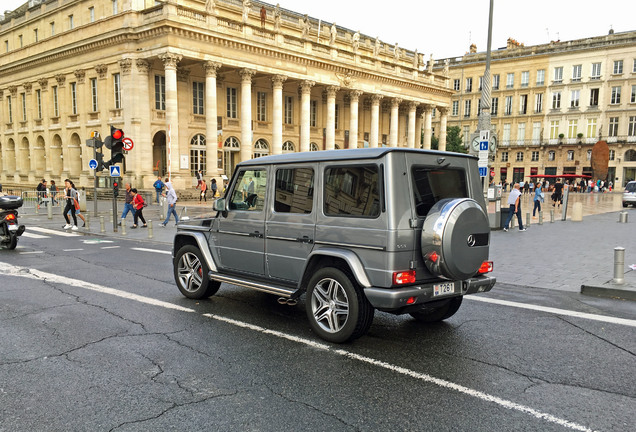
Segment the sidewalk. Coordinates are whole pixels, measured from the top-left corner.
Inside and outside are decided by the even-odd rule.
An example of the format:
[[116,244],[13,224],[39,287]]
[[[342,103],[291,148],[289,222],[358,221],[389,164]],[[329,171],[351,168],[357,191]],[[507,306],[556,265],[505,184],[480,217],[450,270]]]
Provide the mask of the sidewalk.
[[[561,221],[561,212],[555,212],[555,223],[549,223],[549,206],[545,206],[544,225],[538,225],[538,219],[532,219],[527,232],[519,232],[517,226],[508,232],[497,230],[491,232],[490,258],[494,263],[494,275],[499,283],[575,292],[581,292],[581,286],[612,288],[614,248],[618,246],[625,248],[625,288],[636,294],[636,272],[628,267],[636,262],[636,208],[622,209],[620,193],[608,194],[571,194],[569,209],[576,200],[583,202],[584,216],[582,222]],[[149,240],[149,228],[132,229],[132,215],[127,216],[126,236],[122,235],[121,227],[115,234],[110,217],[112,213],[112,201],[98,201],[98,214],[104,217],[106,231],[100,234],[100,219],[93,217],[93,204],[90,200],[84,213],[90,216],[90,229],[80,228],[78,233],[92,236],[124,238],[159,243],[170,249],[176,229],[173,217],[166,228],[159,226],[163,219],[159,218],[160,207],[154,203],[144,209],[145,219],[153,223],[153,238]],[[65,222],[61,214],[61,210],[58,206],[53,208],[53,219],[49,220],[44,207],[39,215],[20,213],[20,221],[27,226],[32,225],[61,230]],[[206,203],[180,200],[177,204],[177,213],[181,216],[194,217],[205,214],[214,215],[211,200]],[[618,209],[628,211],[628,223],[618,223],[619,215]],[[123,204],[118,202],[117,218],[121,216]],[[523,209],[524,219],[528,206],[524,198]]]

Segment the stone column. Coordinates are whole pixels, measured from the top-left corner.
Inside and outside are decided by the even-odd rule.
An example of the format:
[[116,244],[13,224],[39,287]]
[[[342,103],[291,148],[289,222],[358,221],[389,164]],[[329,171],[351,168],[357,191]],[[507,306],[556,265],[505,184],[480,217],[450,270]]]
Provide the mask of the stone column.
[[370,98],[372,99],[371,110],[371,126],[369,144],[369,148],[378,148],[379,128],[379,116],[380,102],[383,97],[384,96],[375,94]]
[[415,148],[416,134],[416,118],[417,102],[409,102],[408,107],[409,107],[408,118],[407,148]]
[[219,175],[218,171],[217,156],[218,149],[217,136],[218,129],[217,116],[217,95],[216,91],[217,85],[217,70],[221,67],[221,63],[210,61],[204,62],[204,68],[206,76],[205,87],[205,103],[206,125],[206,173],[208,177],[215,178]]
[[359,98],[362,94],[362,91],[354,90],[349,93],[350,99],[350,110],[349,143],[349,148],[358,148],[358,128]]
[[310,150],[310,101],[311,89],[315,84],[315,82],[305,80],[300,83],[301,95],[301,112],[300,135],[300,152],[306,152]]
[[245,161],[252,158],[252,149],[253,145],[252,140],[252,110],[251,106],[252,92],[251,94],[252,81],[255,71],[250,69],[243,69],[238,72],[241,77],[241,107],[240,111],[241,139],[241,147],[240,149],[241,161]]
[[[182,59],[181,55],[170,53],[164,53],[160,57],[164,64],[166,93],[165,97],[166,101],[166,134],[167,138],[166,145],[167,157],[166,157],[168,173],[172,177],[179,169],[179,125],[177,83],[177,63]],[[178,187],[182,187],[189,183],[185,180]]]
[[441,116],[440,124],[439,137],[439,151],[446,151],[447,128],[447,124],[448,110],[444,108],[437,108]]
[[272,129],[272,154],[282,154],[283,134],[283,95],[282,97],[283,84],[288,77],[280,75],[276,75],[272,77],[273,97]]
[[[128,157],[132,155],[136,156],[138,177],[146,188],[156,181],[153,170],[156,163],[154,159],[151,121],[151,106],[155,106],[153,102],[155,97],[149,97],[154,91],[154,82],[151,83],[149,78],[150,62],[146,59],[135,59],[135,68],[132,61],[128,64],[127,58],[120,62],[121,80],[122,106],[123,115],[126,120],[126,129],[130,128],[132,132],[124,131],[134,138],[135,147]],[[153,91],[149,90],[152,84]]]
[[402,100],[398,98],[393,98],[391,102],[390,124],[389,147],[398,147],[398,133],[399,123],[398,119],[399,115],[399,106]]
[[[62,150],[62,172],[60,176],[62,178],[70,178],[70,153],[69,144],[65,137],[67,136],[66,127],[67,122],[64,117],[67,114],[64,110],[66,106],[66,96],[65,98],[66,89],[65,85],[66,77],[64,74],[59,74],[55,76],[57,83],[58,109],[59,118],[59,122],[61,129],[59,134],[62,139],[61,144]],[[16,149],[16,159],[19,152],[19,142],[17,139],[15,143]],[[17,98],[13,98],[14,102]],[[19,169],[17,165],[15,169]],[[16,112],[14,107],[14,113]]]
[[416,116],[415,139],[415,148],[420,149],[421,147],[422,134],[423,120],[423,111],[422,109],[419,105],[416,111]]
[[328,86],[326,90],[327,90],[327,114],[326,135],[326,139],[325,150],[331,150],[335,149],[335,103],[336,95],[340,87],[334,86]]
[[432,106],[426,105],[424,111],[424,139],[423,148],[429,150],[431,149],[432,124]]

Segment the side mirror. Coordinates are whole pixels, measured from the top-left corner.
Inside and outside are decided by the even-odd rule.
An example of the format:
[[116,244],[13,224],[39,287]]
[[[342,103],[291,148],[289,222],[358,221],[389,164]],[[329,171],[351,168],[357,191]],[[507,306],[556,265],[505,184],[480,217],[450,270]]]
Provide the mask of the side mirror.
[[213,205],[213,209],[216,211],[225,212],[226,210],[226,202],[225,198],[219,198],[217,199],[216,199]]

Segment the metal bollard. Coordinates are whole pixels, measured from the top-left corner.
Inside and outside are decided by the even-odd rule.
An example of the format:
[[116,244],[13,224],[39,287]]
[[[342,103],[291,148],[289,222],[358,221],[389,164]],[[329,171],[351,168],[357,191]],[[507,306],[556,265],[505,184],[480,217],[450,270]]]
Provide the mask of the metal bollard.
[[147,222],[148,228],[148,238],[151,239],[153,238],[153,227],[152,220],[148,220],[148,224]]
[[37,201],[37,200],[36,198],[35,207],[35,214],[38,215],[39,215],[40,211],[39,213],[40,206]]
[[528,227],[530,226],[531,222],[530,212],[528,212],[527,211],[526,216],[525,226]]
[[538,224],[541,225],[543,225],[543,211],[539,211],[539,220]]
[[101,233],[105,233],[105,223],[104,216],[100,216],[100,231]]
[[628,221],[628,212],[624,211],[621,211],[619,214],[619,223],[627,223]]
[[625,248],[621,247],[614,247],[614,268],[613,283],[618,284],[624,284],[624,270]]
[[554,223],[554,209],[550,209],[550,223]]
[[122,236],[125,236],[126,234],[126,222],[125,218],[122,218],[121,221],[121,228]]
[[85,225],[86,230],[90,230],[90,216],[87,212],[84,216],[85,218]]
[[52,205],[48,205],[47,208],[47,216],[50,221],[53,217],[52,209]]

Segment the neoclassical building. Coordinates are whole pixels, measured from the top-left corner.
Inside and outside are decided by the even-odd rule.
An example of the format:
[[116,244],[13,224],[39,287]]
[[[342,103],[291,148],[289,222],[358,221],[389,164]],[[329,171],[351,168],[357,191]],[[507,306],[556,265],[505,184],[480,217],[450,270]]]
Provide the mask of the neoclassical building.
[[[591,159],[592,147],[598,140],[605,140],[609,144],[610,154],[608,179],[621,186],[636,177],[636,31],[632,31],[563,42],[558,41],[536,46],[526,46],[510,38],[505,48],[493,49],[491,68],[491,122],[498,137],[498,147],[493,164],[496,181],[518,182],[532,175],[584,174],[592,175]],[[434,70],[440,72],[450,62],[450,86],[455,92],[452,97],[448,120],[449,126],[460,126],[467,147],[472,133],[477,130],[482,77],[485,69],[485,52],[478,52],[474,46],[464,56],[445,60],[438,60]]]
[[440,123],[436,131],[442,138],[451,97],[447,68],[436,71],[421,55],[321,20],[264,3],[235,0],[31,0],[0,21],[0,180],[5,184],[36,183],[39,178],[78,178],[80,186],[92,184],[92,172],[87,165],[94,152],[85,143],[93,130],[105,137],[113,124],[134,140],[134,148],[126,156],[126,177],[140,187],[150,187],[156,174],[171,175],[177,187],[190,186],[195,171],[202,169],[207,177],[230,176],[237,162],[268,154],[363,147],[392,146],[418,147],[431,141],[433,114]]

